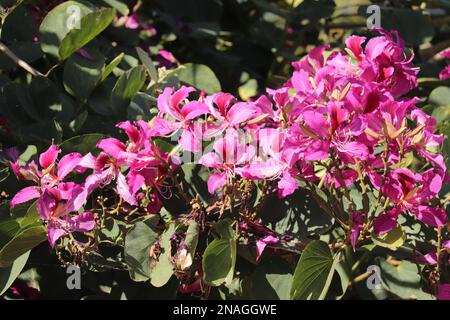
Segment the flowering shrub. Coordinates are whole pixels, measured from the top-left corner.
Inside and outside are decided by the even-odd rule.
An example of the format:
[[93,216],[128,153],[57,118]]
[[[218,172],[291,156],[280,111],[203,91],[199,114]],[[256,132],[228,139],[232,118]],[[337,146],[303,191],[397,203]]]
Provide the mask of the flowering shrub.
[[[214,74],[205,83],[194,79],[198,69],[210,76],[210,69],[202,65],[181,65],[171,52],[161,49],[155,58],[157,65],[149,58],[153,53],[137,48],[142,63],[119,75],[107,107],[96,84],[108,78],[124,57],[119,55],[106,67],[99,51],[74,45],[77,33],[68,30],[56,47],[42,30],[53,30],[51,13],[42,18],[40,7],[31,7],[30,11],[41,26],[40,42],[44,52],[62,62],[67,59],[64,87],[74,97],[88,103],[100,115],[112,114],[119,122],[104,135],[92,134],[77,136],[62,143],[52,141],[35,159],[24,160],[16,148],[5,149],[4,153],[15,176],[25,183],[10,198],[11,210],[26,210],[23,215],[6,219],[4,223],[18,229],[15,238],[4,243],[0,236],[0,267],[6,267],[18,261],[46,238],[62,265],[74,264],[88,272],[125,271],[132,280],[153,288],[174,288],[178,297],[221,298],[239,297],[270,298],[257,290],[266,281],[278,299],[335,299],[356,297],[359,290],[386,297],[447,299],[450,280],[446,275],[448,264],[447,198],[441,197],[449,179],[444,155],[445,139],[436,119],[419,106],[421,100],[413,96],[417,89],[419,68],[413,65],[414,53],[406,47],[398,32],[378,29],[371,38],[355,35],[345,38],[345,49],[331,49],[329,45],[314,47],[301,59],[292,63],[293,71],[285,83],[245,100],[216,88]],[[83,23],[100,32],[113,21],[118,27],[154,38],[159,32],[134,13],[84,7]],[[70,70],[88,68],[100,61],[103,71],[91,85],[69,75]],[[136,94],[146,101],[138,106],[140,116],[133,119],[122,110],[132,103],[137,105]],[[413,292],[406,293],[390,279],[415,279]],[[70,1],[47,9],[54,13],[76,2]],[[26,296],[26,286],[13,287],[12,293]],[[76,132],[80,115],[66,125]],[[440,80],[446,80],[445,69],[440,72]],[[383,271],[368,272],[370,265]],[[180,84],[170,81],[173,76],[180,78]],[[145,85],[148,93],[137,92]],[[89,20],[95,13],[101,19]],[[35,297],[35,288],[28,293]]]

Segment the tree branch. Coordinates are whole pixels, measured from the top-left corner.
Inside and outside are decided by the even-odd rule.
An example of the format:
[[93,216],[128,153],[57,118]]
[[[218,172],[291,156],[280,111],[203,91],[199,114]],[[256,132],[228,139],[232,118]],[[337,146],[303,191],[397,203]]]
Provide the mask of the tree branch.
[[32,67],[26,62],[18,57],[6,46],[1,42],[0,43],[0,52],[2,52],[7,56],[15,63],[22,68],[34,76],[44,76],[42,73]]

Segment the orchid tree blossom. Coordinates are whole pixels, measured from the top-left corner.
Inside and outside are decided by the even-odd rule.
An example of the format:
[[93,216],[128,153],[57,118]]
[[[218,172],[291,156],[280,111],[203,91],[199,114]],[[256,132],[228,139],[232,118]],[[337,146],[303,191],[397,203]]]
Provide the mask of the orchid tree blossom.
[[[39,166],[33,161],[22,167],[18,162],[10,163],[13,170],[17,176],[25,180],[31,181],[37,185],[26,187],[15,194],[15,195],[11,201],[12,208],[18,204],[34,199],[37,199],[46,189],[50,189],[59,185],[62,191],[67,187],[67,183],[63,181],[72,171],[78,167],[83,157],[80,153],[70,153],[64,156],[57,162],[57,158],[61,151],[59,147],[55,145],[51,145],[48,149],[39,156]],[[81,170],[83,168],[77,168]]]
[[[47,222],[48,238],[50,245],[53,247],[58,239],[67,234],[74,232],[86,232],[92,230],[95,226],[95,221],[93,213],[89,211],[86,211],[80,214],[76,214],[83,204],[78,201],[78,196],[82,191],[82,186],[75,186],[68,192],[70,193],[69,197],[65,196],[59,189],[46,189],[37,202],[37,210],[42,219]],[[75,212],[75,216],[71,214]]]

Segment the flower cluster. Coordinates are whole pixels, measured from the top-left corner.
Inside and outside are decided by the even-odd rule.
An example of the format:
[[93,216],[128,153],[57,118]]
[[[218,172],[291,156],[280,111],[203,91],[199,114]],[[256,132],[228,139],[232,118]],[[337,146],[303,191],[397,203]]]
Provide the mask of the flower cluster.
[[[295,70],[291,78],[279,89],[267,91],[268,95],[251,102],[238,102],[231,94],[219,93],[193,101],[187,99],[193,88],[165,89],[158,99],[159,115],[151,122],[156,134],[164,135],[182,132],[179,142],[184,151],[199,152],[205,139],[215,137],[213,151],[202,155],[199,163],[215,170],[208,182],[209,191],[213,193],[236,177],[253,180],[277,179],[279,196],[284,197],[293,193],[301,183],[318,183],[338,189],[348,187],[359,182],[367,183],[387,201],[386,213],[379,216],[373,225],[376,233],[385,233],[395,227],[398,215],[404,212],[412,213],[421,221],[431,226],[442,226],[447,219],[444,209],[428,206],[429,201],[437,195],[447,178],[446,166],[439,149],[444,137],[435,133],[436,121],[414,105],[418,100],[401,97],[417,86],[417,69],[411,63],[413,56],[408,57],[399,34],[380,31],[381,35],[366,42],[365,37],[353,36],[347,38],[345,52],[335,51],[327,52],[327,47],[314,48],[303,60],[293,63]],[[422,172],[415,172],[401,166],[409,155],[424,159],[428,164]],[[352,230],[358,233],[364,220],[355,211]]]
[[[110,185],[120,199],[131,206],[148,204],[148,213],[159,211],[161,188],[179,161],[175,152],[165,153],[153,143],[157,137],[179,137],[178,151],[200,155],[199,163],[212,171],[208,181],[208,189],[211,194],[220,194],[237,180],[254,181],[265,180],[276,184],[279,197],[286,197],[305,186],[312,190],[325,188],[345,193],[353,186],[361,187],[363,193],[369,189],[376,195],[383,210],[372,223],[376,233],[385,233],[395,228],[399,214],[410,213],[429,226],[443,226],[447,220],[444,209],[430,205],[448,178],[444,159],[439,150],[444,137],[435,133],[436,121],[416,106],[417,99],[402,97],[417,86],[417,69],[411,63],[413,56],[406,53],[402,41],[395,32],[389,33],[380,30],[380,35],[369,40],[358,36],[348,37],[344,51],[330,51],[326,46],[313,49],[302,61],[293,63],[294,71],[291,78],[279,89],[267,89],[267,94],[251,101],[241,102],[230,94],[222,92],[207,96],[191,87],[165,88],[156,101],[160,113],[150,121],[123,122],[116,125],[128,134],[128,142],[124,143],[114,138],[108,138],[97,143],[101,151],[97,156],[73,153],[56,160],[60,150],[54,146],[40,156],[39,167],[33,162],[25,166],[11,164],[19,178],[35,182],[35,186],[23,189],[12,199],[12,205],[38,197],[38,212],[48,224],[51,245],[63,235],[75,231],[90,231],[94,226],[94,215],[89,211],[78,213],[94,190]],[[368,213],[350,209],[350,240],[354,248],[363,225],[368,220]],[[427,164],[419,170],[414,171],[404,164],[412,157],[423,159]],[[64,179],[72,172],[88,173],[83,183],[68,182]]]
[[[69,153],[57,161],[58,156],[61,151],[58,146],[53,145],[39,157],[39,166],[33,161],[22,167],[18,162],[10,163],[16,175],[21,179],[33,182],[35,185],[20,190],[11,201],[12,206],[37,198],[37,210],[42,219],[47,223],[49,243],[53,246],[58,239],[67,234],[74,232],[86,232],[92,230],[95,226],[95,215],[89,211],[79,212],[86,204],[90,195],[96,190],[108,187],[112,188],[122,201],[132,206],[145,202],[147,213],[157,213],[161,206],[157,191],[163,183],[168,163],[167,155],[150,141],[150,126],[144,121],[136,121],[133,126],[129,121],[120,123],[116,126],[125,131],[129,138],[127,145],[115,138],[109,138],[99,141],[97,145],[101,152],[96,156],[90,153],[83,155],[79,153]],[[85,178],[83,182],[66,181],[66,177],[73,171],[79,174],[84,174]]]

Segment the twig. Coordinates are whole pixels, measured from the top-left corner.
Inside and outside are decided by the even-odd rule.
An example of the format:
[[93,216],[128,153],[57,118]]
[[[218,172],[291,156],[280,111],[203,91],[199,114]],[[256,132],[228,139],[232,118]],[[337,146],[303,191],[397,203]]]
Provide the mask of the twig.
[[15,63],[22,68],[34,76],[40,76],[44,77],[44,75],[40,72],[32,67],[26,62],[18,57],[6,46],[1,42],[0,43],[0,52],[2,52],[10,58]]

